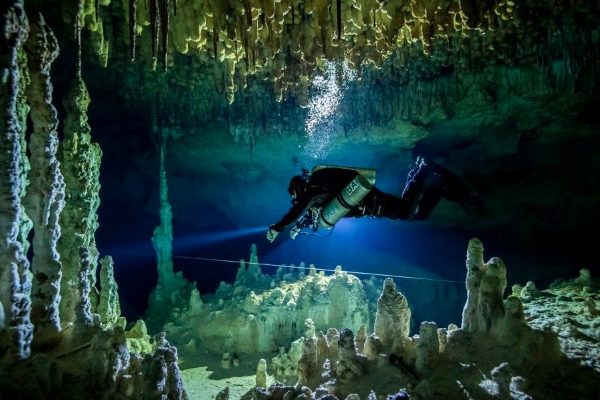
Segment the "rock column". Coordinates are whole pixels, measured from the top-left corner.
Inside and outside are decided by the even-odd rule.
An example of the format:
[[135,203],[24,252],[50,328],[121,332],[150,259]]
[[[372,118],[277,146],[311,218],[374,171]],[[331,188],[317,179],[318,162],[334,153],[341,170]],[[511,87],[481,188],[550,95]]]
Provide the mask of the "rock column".
[[66,183],[66,203],[60,220],[63,233],[59,242],[59,249],[63,265],[63,279],[61,283],[61,293],[62,299],[60,311],[63,324],[76,323],[81,327],[91,326],[92,322],[92,312],[95,307],[95,279],[98,256],[94,236],[98,226],[96,210],[99,206],[99,173],[102,153],[98,144],[91,141],[91,129],[88,123],[87,111],[90,103],[90,96],[79,72],[64,102],[66,113],[64,136],[61,146],[61,165]]
[[101,322],[105,327],[110,328],[114,326],[118,321],[121,314],[121,310],[119,301],[118,286],[114,278],[113,258],[107,255],[100,260],[101,267],[100,274],[100,281],[101,289],[97,311],[100,316]]
[[32,221],[34,230],[32,268],[33,275],[32,294],[32,320],[36,326],[34,339],[42,345],[59,340],[60,326],[59,308],[60,298],[59,290],[62,271],[57,245],[61,232],[59,222],[59,217],[64,205],[64,181],[57,156],[59,140],[57,131],[58,121],[56,110],[52,104],[52,93],[53,89],[50,79],[50,68],[59,51],[57,41],[41,14],[31,26],[31,32],[26,45],[31,81],[26,92],[31,109],[30,114],[33,125],[29,147],[32,172],[30,176],[31,181],[25,199],[26,210]]
[[165,146],[163,137],[160,154],[160,209],[159,209],[161,224],[155,228],[152,241],[157,256],[158,282],[150,296],[149,305],[145,318],[151,331],[159,331],[167,320],[171,311],[175,307],[179,307],[188,301],[193,285],[186,281],[180,272],[174,274],[172,258],[172,242],[173,238],[172,227],[172,210],[168,198],[168,189],[165,159]]
[[0,352],[6,352],[14,359],[24,359],[30,355],[30,346],[32,338],[33,326],[30,320],[30,301],[31,281],[29,266],[20,237],[20,224],[23,212],[20,200],[24,183],[20,176],[20,169],[23,164],[23,152],[22,148],[23,126],[18,123],[17,110],[20,75],[17,59],[28,34],[28,23],[23,6],[23,2],[19,0],[7,0],[0,5],[0,69],[3,77],[0,81]]

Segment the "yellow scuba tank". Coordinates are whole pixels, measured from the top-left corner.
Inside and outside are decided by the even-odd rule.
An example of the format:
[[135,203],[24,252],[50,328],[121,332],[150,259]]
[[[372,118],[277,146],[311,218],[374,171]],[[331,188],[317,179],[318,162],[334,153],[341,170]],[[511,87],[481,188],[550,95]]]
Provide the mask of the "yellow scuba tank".
[[318,216],[318,226],[324,228],[331,228],[355,206],[370,192],[375,182],[376,176],[376,171],[372,169],[344,167],[322,165],[318,165],[313,168],[312,173],[323,168],[339,168],[357,171],[358,174],[337,196],[326,205],[322,209]]

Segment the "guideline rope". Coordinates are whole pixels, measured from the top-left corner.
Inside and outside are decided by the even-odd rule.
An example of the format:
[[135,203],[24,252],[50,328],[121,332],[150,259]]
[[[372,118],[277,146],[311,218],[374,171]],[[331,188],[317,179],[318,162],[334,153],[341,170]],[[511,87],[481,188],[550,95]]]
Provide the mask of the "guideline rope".
[[[385,274],[381,273],[357,271],[343,269],[342,271],[350,274],[371,276],[386,277],[400,279],[415,280],[461,284],[466,283],[463,281],[435,278],[419,277],[403,275]],[[173,255],[172,258],[181,259],[205,261],[236,264],[240,264],[240,260],[234,260],[215,258],[195,257],[187,256]],[[307,270],[310,268],[291,265],[264,263],[256,263],[245,261],[246,264],[280,268],[278,267]],[[136,255],[152,256],[154,254],[146,253],[120,252],[113,252],[118,253]],[[315,267],[315,270],[335,273],[336,269],[332,269]]]

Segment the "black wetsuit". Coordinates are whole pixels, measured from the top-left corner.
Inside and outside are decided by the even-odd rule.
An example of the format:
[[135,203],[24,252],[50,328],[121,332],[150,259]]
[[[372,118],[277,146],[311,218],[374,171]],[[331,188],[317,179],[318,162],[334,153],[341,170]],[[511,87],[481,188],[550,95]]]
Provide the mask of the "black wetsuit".
[[[422,220],[427,219],[442,198],[464,205],[473,205],[479,209],[483,208],[483,201],[478,195],[471,193],[468,185],[460,178],[439,165],[429,161],[429,164],[419,162],[409,171],[406,183],[401,197],[385,193],[375,187],[355,206],[344,217],[361,217],[365,216],[382,217],[392,219],[411,219]],[[305,188],[292,202],[293,206],[283,217],[280,221],[270,227],[280,232],[298,219],[308,207],[315,205],[324,206],[342,191],[358,174],[356,170],[345,168],[326,167],[311,173]]]
[[[350,169],[328,167],[320,169],[312,173],[305,188],[292,202],[293,206],[283,217],[280,221],[273,225],[274,230],[281,231],[300,217],[306,209],[316,203],[323,206],[327,204],[334,198],[358,175],[357,171]],[[371,191],[355,206],[349,211],[346,217],[360,217],[364,216],[383,217],[393,219],[406,219],[409,215],[410,205],[402,198],[381,191],[374,186]]]

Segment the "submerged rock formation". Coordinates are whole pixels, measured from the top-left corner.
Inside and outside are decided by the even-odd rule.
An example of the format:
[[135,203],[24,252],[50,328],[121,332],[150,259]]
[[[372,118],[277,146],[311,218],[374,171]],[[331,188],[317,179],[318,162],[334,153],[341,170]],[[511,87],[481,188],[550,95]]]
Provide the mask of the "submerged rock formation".
[[579,277],[571,280],[561,280],[553,282],[548,289],[539,292],[534,296],[527,296],[521,292],[520,297],[523,303],[523,313],[530,326],[542,330],[550,330],[557,335],[561,350],[569,358],[576,361],[582,366],[592,368],[600,373],[600,311],[600,286],[598,282],[591,279],[589,270],[582,269]]
[[24,10],[22,1],[15,0],[3,3],[0,9],[2,32],[0,40],[0,67],[5,77],[0,83],[0,129],[2,133],[0,137],[0,167],[4,171],[0,176],[0,337],[0,351],[7,359],[20,360],[30,357],[30,347],[33,335],[33,326],[30,319],[31,307],[31,283],[30,266],[20,231],[24,210],[21,202],[25,184],[22,168],[25,150],[21,148],[25,135],[25,125],[19,122],[18,109],[24,107],[23,97],[19,98],[19,89],[21,82],[21,72],[18,62],[18,54],[23,52],[23,46],[28,37],[29,29],[28,20]]
[[[582,365],[598,367],[592,361],[593,353],[581,358],[581,347],[574,346],[565,327],[557,325],[552,329],[565,336],[562,345],[565,352],[561,353],[556,335],[547,329],[554,321],[543,317],[543,311],[558,306],[555,299],[572,293],[591,310],[596,310],[592,304],[597,292],[584,274],[577,280],[554,284],[553,289],[527,301],[527,315],[535,321],[534,325],[546,328],[542,331],[534,329],[526,322],[524,308],[519,297],[512,295],[505,299],[506,271],[501,259],[493,258],[485,264],[483,260],[483,247],[479,239],[472,239],[468,245],[466,285],[468,296],[461,328],[451,324],[448,328],[440,328],[433,322],[421,322],[419,335],[409,336],[408,330],[402,330],[402,340],[406,345],[390,354],[376,334],[368,336],[364,345],[364,354],[357,353],[351,330],[343,330],[338,344],[339,360],[335,363],[325,359],[320,382],[310,384],[303,376],[299,383],[310,386],[302,389],[306,398],[325,399],[339,399],[404,398],[427,399],[452,398],[531,398],[558,399],[573,396],[577,398],[593,398],[596,392],[595,383],[600,373]],[[293,387],[275,385],[256,393],[254,398],[267,399],[281,398],[282,391],[293,398],[295,391]],[[381,298],[395,297],[392,283],[385,281]],[[389,312],[389,302],[379,301],[378,316]],[[581,291],[590,294],[585,298],[575,294]],[[304,372],[304,364],[300,359],[297,366]],[[581,367],[570,360],[581,360]],[[381,322],[375,326],[383,333]],[[581,328],[584,324],[581,316],[578,323]],[[575,337],[583,338],[582,331]],[[398,393],[399,386],[405,388]]]
[[[101,293],[98,300],[95,296],[95,255],[94,235],[97,217],[99,150],[89,145],[89,129],[86,125],[84,87],[80,75],[76,100],[84,103],[74,110],[67,107],[70,117],[79,121],[74,132],[68,118],[66,167],[61,174],[57,157],[60,144],[56,128],[59,122],[53,103],[50,65],[58,53],[56,39],[41,14],[35,18],[30,31],[22,0],[11,0],[0,5],[0,25],[3,31],[0,41],[0,70],[3,77],[0,88],[0,177],[0,341],[0,393],[8,398],[31,399],[61,398],[144,399],[154,398],[187,399],[177,364],[177,350],[160,335],[152,342],[141,334],[147,355],[129,351],[110,256],[102,260]],[[33,223],[33,238],[31,271],[26,257],[28,225],[25,211]],[[62,246],[57,246],[61,232],[60,218],[66,190],[68,207]],[[69,271],[65,285],[65,304],[61,304],[61,280],[64,271]],[[25,133],[28,109],[33,132]],[[60,260],[66,243],[70,255]],[[31,156],[30,171],[23,157],[27,154]],[[19,73],[29,70],[29,79]],[[78,165],[84,159],[92,164]],[[59,316],[64,311],[64,322]]]
[[468,332],[490,332],[493,328],[492,324],[499,320],[504,315],[503,300],[503,294],[506,287],[506,268],[500,259],[496,258],[491,259],[488,263],[484,263],[483,258],[483,246],[479,240],[475,239],[469,243],[469,247],[467,253],[467,290],[468,296],[463,313],[462,324],[462,329]]
[[211,344],[207,347],[211,352],[226,353],[248,353],[277,351],[279,347],[288,345],[294,338],[303,333],[306,321],[311,320],[309,331],[314,335],[315,330],[325,330],[330,326],[348,326],[355,330],[365,323],[369,323],[368,304],[362,285],[359,279],[339,269],[331,276],[313,272],[308,275],[286,272],[283,266],[275,275],[286,279],[281,281],[260,272],[255,246],[252,246],[249,266],[242,260],[236,281],[231,285],[222,283],[215,295],[198,306],[198,300],[193,294],[191,300],[171,310],[171,317],[164,329],[175,343],[184,344],[194,340],[201,345]]
[[64,130],[64,138],[61,144],[61,165],[66,182],[66,204],[61,216],[60,223],[64,233],[59,242],[59,249],[64,265],[61,286],[61,317],[64,325],[77,324],[79,329],[92,325],[92,313],[96,307],[97,295],[95,289],[98,254],[95,242],[95,235],[98,225],[96,212],[100,204],[99,192],[100,188],[99,175],[102,153],[98,144],[93,142],[91,136],[91,129],[88,122],[87,111],[91,100],[86,85],[79,72],[75,78],[64,102],[67,111]]
[[411,312],[406,299],[403,294],[397,291],[394,281],[390,278],[386,278],[384,282],[383,289],[377,303],[377,313],[375,319],[374,333],[378,336],[381,341],[384,350],[390,352],[401,351],[404,346],[403,342],[409,335]]
[[25,92],[30,106],[30,115],[33,125],[33,130],[28,145],[30,156],[30,182],[24,200],[25,210],[33,222],[33,254],[31,267],[33,275],[32,288],[32,321],[35,325],[34,342],[42,346],[55,344],[60,338],[61,326],[59,312],[60,297],[59,292],[62,269],[60,258],[57,249],[57,243],[60,236],[59,216],[64,206],[65,187],[64,180],[57,157],[58,145],[58,123],[57,112],[52,103],[52,84],[50,80],[50,69],[59,52],[57,40],[41,14],[30,25],[29,37],[25,47],[28,60],[30,82]]
[[172,210],[168,198],[168,188],[165,159],[166,144],[164,142],[167,138],[162,138],[163,142],[160,149],[160,207],[159,211],[161,224],[155,228],[152,241],[157,257],[158,281],[150,296],[149,306],[145,316],[151,331],[157,332],[167,320],[172,309],[183,302],[188,300],[194,285],[185,280],[181,272],[175,272],[173,268],[172,251],[173,234],[172,229]]

